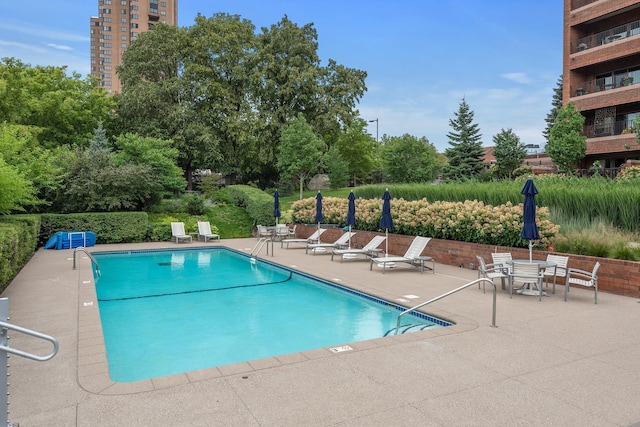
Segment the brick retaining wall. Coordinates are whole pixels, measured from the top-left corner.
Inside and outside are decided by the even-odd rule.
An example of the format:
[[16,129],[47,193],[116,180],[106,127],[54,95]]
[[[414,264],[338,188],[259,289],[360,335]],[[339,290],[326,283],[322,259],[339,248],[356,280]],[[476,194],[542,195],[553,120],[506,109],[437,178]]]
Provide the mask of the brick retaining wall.
[[[640,298],[640,262],[629,261],[569,254],[560,254],[570,256],[568,267],[592,271],[594,263],[598,261],[602,264],[598,273],[598,287],[601,291],[638,298]],[[528,249],[479,244],[437,239],[432,239],[422,254],[432,257],[438,263],[469,268],[472,263],[477,270],[476,254],[484,257],[486,262],[491,262],[491,252],[511,252],[514,259],[528,259],[529,255]],[[395,255],[404,255],[414,236],[389,234],[389,253]],[[363,247],[374,235],[384,235],[384,233],[371,232],[353,229],[356,234],[352,239],[352,247]],[[340,228],[329,228],[322,235],[322,242],[334,242],[344,231]],[[296,230],[297,237],[304,238],[309,236],[316,230],[316,226],[298,224]],[[545,259],[548,253],[559,254],[554,252],[533,250],[534,259]],[[559,283],[564,284],[563,278],[558,278]],[[385,248],[384,242],[380,247]]]

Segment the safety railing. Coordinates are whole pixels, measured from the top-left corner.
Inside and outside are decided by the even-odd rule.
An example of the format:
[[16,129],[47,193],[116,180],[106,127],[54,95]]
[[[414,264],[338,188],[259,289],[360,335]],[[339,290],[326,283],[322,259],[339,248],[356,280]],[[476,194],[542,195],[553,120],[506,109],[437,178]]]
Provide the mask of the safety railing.
[[485,278],[480,278],[473,281],[455,289],[418,305],[408,309],[404,311],[398,316],[396,329],[395,334],[397,334],[400,329],[401,320],[403,316],[419,309],[427,305],[444,298],[468,287],[479,283],[484,281],[490,283],[493,287],[493,293],[492,322],[491,327],[496,327],[496,305],[497,289],[495,285],[492,280]]
[[99,265],[97,261],[93,256],[93,255],[88,252],[85,247],[78,247],[74,249],[73,262],[73,268],[75,271],[76,267],[76,260],[77,252],[80,251],[84,252],[95,266],[97,275],[100,276],[100,272]]
[[271,244],[271,256],[274,256],[273,245],[273,239],[269,238],[260,238],[259,240],[251,252],[251,256],[257,256],[262,249],[265,245],[266,243],[266,252],[268,256],[269,254],[269,244]]
[[[8,298],[0,298],[0,396],[5,396],[0,399],[0,425],[5,426],[11,426],[8,420],[8,410],[9,404],[8,400],[9,394],[8,372],[9,364],[8,365],[9,354],[13,354],[36,361],[46,361],[51,359],[57,354],[59,345],[57,340],[50,336],[12,324],[8,323],[9,302]],[[37,338],[43,339],[50,342],[53,346],[53,350],[50,354],[43,356],[33,354],[22,350],[11,348],[8,344],[8,330],[19,332]]]

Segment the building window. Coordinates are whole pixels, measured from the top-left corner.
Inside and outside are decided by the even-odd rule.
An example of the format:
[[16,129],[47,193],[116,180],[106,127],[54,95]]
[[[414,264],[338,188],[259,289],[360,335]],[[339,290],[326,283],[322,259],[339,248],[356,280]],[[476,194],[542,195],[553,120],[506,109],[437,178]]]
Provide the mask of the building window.
[[137,14],[133,14],[132,13],[131,18],[136,20],[138,19],[138,15]]
[[103,0],[103,4],[111,4],[111,0]]
[[136,5],[132,5],[132,10],[136,10],[137,11],[138,10],[138,6]]
[[166,16],[166,11],[163,10],[159,13],[163,16]]
[[125,43],[121,44],[121,48],[124,49],[128,48],[127,47],[127,45],[128,44]]
[[127,40],[127,36],[126,35],[122,35],[121,38],[122,41],[126,41]]
[[104,29],[104,31],[111,31],[111,26],[105,26]]
[[121,23],[126,23],[127,22],[127,18],[121,18]]
[[165,6],[167,5],[165,1],[163,1],[159,4],[163,7],[167,7]]
[[105,65],[104,70],[110,70],[113,68],[110,66],[106,66]]
[[126,32],[127,30],[127,28],[125,27],[121,27],[121,32]]
[[110,17],[107,17],[103,18],[104,22],[111,22],[111,18]]
[[111,40],[111,35],[105,35],[104,38],[104,40]]
[[112,47],[111,43],[105,43],[104,46],[106,48],[110,48]]

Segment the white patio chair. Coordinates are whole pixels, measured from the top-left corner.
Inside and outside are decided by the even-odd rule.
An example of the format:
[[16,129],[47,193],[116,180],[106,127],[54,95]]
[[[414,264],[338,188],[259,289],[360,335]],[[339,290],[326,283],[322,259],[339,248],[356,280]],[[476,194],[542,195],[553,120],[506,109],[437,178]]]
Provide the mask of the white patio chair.
[[543,293],[542,284],[543,276],[538,263],[518,262],[513,262],[511,265],[511,269],[508,274],[509,278],[509,291],[510,299],[512,296],[514,282],[518,281],[524,283],[523,293],[526,289],[527,285],[531,286],[534,282],[536,284],[539,294],[539,300],[541,301]]
[[192,236],[185,232],[185,227],[184,222],[171,222],[172,234],[172,239],[175,239],[175,242],[178,243],[183,240],[187,240],[192,243]]
[[[489,279],[493,282],[495,278],[500,278],[503,291],[505,288],[505,280],[509,276],[504,272],[504,268],[502,265],[486,264],[483,257],[479,256],[476,256],[478,263],[478,278],[483,277]],[[485,286],[484,281],[482,288],[484,294],[485,290]],[[480,288],[480,283],[478,283],[478,287]]]
[[555,289],[557,277],[566,277],[567,273],[567,268],[569,257],[565,256],[554,255],[548,254],[546,262],[555,264],[555,267],[548,267],[544,269],[543,274],[544,279],[546,283],[547,289],[549,285],[549,281],[553,276],[553,288],[552,293],[555,294]]
[[598,282],[597,272],[600,266],[600,262],[596,262],[591,273],[587,271],[574,268],[570,268],[568,271],[567,276],[565,287],[565,295],[564,300],[567,301],[567,294],[571,285],[575,285],[585,287],[593,287],[595,292],[595,304],[597,304]]

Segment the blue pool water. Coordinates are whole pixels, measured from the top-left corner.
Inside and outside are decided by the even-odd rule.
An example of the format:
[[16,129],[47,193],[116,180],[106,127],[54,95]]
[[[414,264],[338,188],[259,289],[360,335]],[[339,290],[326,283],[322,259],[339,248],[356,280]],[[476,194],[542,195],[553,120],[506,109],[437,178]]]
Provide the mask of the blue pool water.
[[[129,382],[244,361],[376,338],[394,333],[400,308],[387,303],[261,260],[253,261],[245,255],[228,249],[217,248],[200,250],[150,251],[111,253],[93,253],[99,264],[101,275],[96,278],[96,287],[111,379],[117,382]],[[447,326],[447,322],[420,314],[403,317],[403,324],[415,331],[428,327]]]

